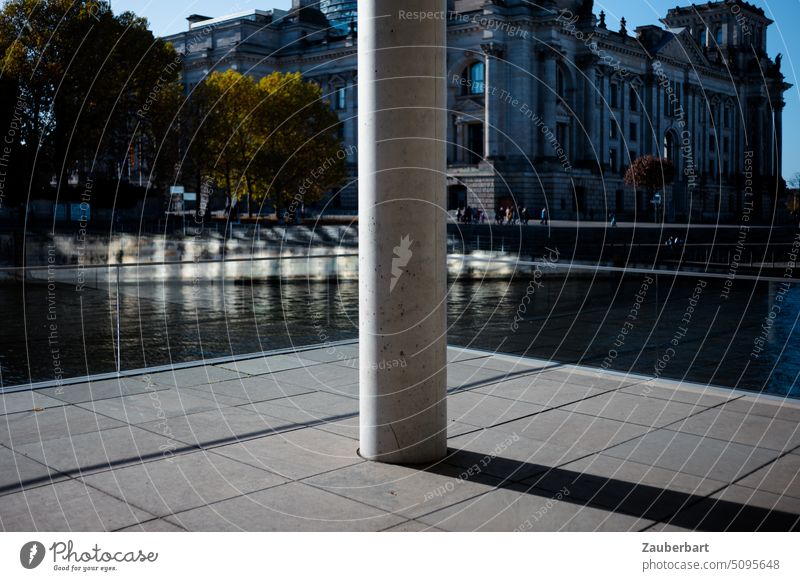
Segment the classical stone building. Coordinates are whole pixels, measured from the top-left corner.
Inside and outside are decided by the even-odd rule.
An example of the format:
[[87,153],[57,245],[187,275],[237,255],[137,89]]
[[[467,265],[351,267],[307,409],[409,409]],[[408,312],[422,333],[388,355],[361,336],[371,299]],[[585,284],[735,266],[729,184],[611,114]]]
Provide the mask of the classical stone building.
[[[783,94],[789,87],[780,71],[780,55],[773,60],[767,54],[767,30],[771,22],[758,7],[738,0],[729,0],[669,9],[659,25],[647,25],[628,32],[624,19],[611,31],[603,13],[594,14],[592,0],[449,0],[447,14],[403,14],[403,18],[446,18],[448,22],[448,202],[451,209],[468,204],[489,211],[513,203],[538,210],[546,206],[554,218],[602,219],[609,213],[652,220],[657,207],[671,220],[737,220],[742,213],[769,215],[780,182]],[[188,90],[212,70],[234,69],[259,77],[274,71],[299,71],[320,84],[342,121],[342,137],[347,144],[356,144],[358,111],[355,0],[295,0],[292,10],[251,11],[219,18],[189,17],[189,31],[167,37],[184,56],[183,79]],[[646,153],[669,157],[677,167],[677,180],[659,193],[664,205],[654,207],[650,192],[623,185],[624,172],[632,160]],[[336,195],[332,205],[353,210],[358,202],[353,182]],[[354,176],[356,156],[350,147],[351,172]]]

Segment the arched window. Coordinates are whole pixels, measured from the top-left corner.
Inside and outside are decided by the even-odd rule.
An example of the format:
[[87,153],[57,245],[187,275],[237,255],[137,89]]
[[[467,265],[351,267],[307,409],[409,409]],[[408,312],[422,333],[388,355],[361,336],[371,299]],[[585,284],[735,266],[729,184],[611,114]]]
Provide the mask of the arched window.
[[477,95],[483,95],[485,88],[485,64],[481,61],[477,61],[467,66],[464,72],[464,76],[467,80],[464,89],[464,94]]

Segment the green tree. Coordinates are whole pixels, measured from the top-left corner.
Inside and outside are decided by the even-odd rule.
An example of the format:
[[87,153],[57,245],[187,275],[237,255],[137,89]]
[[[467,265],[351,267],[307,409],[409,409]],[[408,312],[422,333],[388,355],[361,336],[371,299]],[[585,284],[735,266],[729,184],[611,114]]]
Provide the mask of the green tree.
[[668,158],[662,158],[647,154],[635,159],[628,168],[624,177],[624,183],[637,189],[642,188],[649,194],[649,199],[653,198],[656,190],[661,189],[664,194],[662,198],[662,212],[666,205],[666,188],[674,182],[676,174],[675,166]]
[[230,207],[233,200],[247,199],[248,213],[253,195],[253,177],[255,170],[248,173],[248,165],[255,152],[255,148],[262,134],[257,126],[254,110],[258,105],[258,89],[252,78],[230,70],[223,73],[214,72],[196,87],[191,98],[191,106],[187,108],[186,126],[191,132],[189,146],[193,158],[201,176],[210,177],[216,183],[224,187],[229,201],[225,206]]
[[[37,167],[27,168],[39,183],[49,182],[51,175],[56,174],[60,182],[72,172],[117,177],[121,166],[134,151],[140,165],[152,168],[159,145],[157,140],[165,134],[165,128],[155,125],[171,117],[155,113],[159,108],[175,102],[161,97],[178,89],[180,58],[171,47],[154,37],[147,27],[147,21],[129,12],[114,16],[107,2],[92,0],[8,0],[0,13],[0,46],[3,50],[2,76],[13,80],[24,106],[21,142],[32,153],[38,151]],[[138,115],[145,106],[153,114]]]
[[323,96],[321,87],[315,83],[304,81],[299,73],[282,74],[276,72],[260,80],[259,85],[263,100],[258,112],[261,118],[260,125],[265,135],[259,151],[258,162],[265,194],[279,210],[317,201],[332,187],[340,183],[345,177],[345,153],[339,135],[339,119]]
[[279,210],[315,202],[344,178],[344,154],[338,135],[339,119],[322,96],[321,88],[315,83],[304,81],[299,73],[273,73],[256,83],[251,77],[230,70],[223,73],[214,72],[195,88],[186,107],[182,124],[186,133],[190,165],[198,182],[207,177],[226,189],[229,208],[234,200],[246,200],[248,214],[252,209],[252,202],[270,202]]

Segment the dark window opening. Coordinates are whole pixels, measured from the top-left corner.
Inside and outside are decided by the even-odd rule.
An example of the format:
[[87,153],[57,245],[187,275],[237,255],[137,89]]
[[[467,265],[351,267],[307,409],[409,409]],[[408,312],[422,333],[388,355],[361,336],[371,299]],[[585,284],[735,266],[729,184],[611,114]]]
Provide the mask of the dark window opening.
[[479,123],[472,123],[467,125],[467,150],[468,163],[473,164],[479,163],[483,158],[483,124]]

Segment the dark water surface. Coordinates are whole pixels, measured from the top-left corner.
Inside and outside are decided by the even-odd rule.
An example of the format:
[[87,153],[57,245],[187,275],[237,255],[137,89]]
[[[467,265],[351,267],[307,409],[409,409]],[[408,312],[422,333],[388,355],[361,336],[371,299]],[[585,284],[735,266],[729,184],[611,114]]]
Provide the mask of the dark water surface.
[[[724,299],[722,280],[637,274],[538,273],[528,269],[506,280],[451,280],[449,292],[449,344],[638,373],[800,397],[800,342],[795,330],[800,314],[800,289],[763,282],[735,281],[728,297]],[[121,368],[129,369],[357,338],[357,282],[207,282],[189,281],[123,282],[120,296]],[[1,282],[2,332],[0,339],[0,366],[3,386],[53,379],[60,369],[64,378],[115,371],[116,296],[114,286],[76,290],[74,284],[48,284],[29,280]]]

